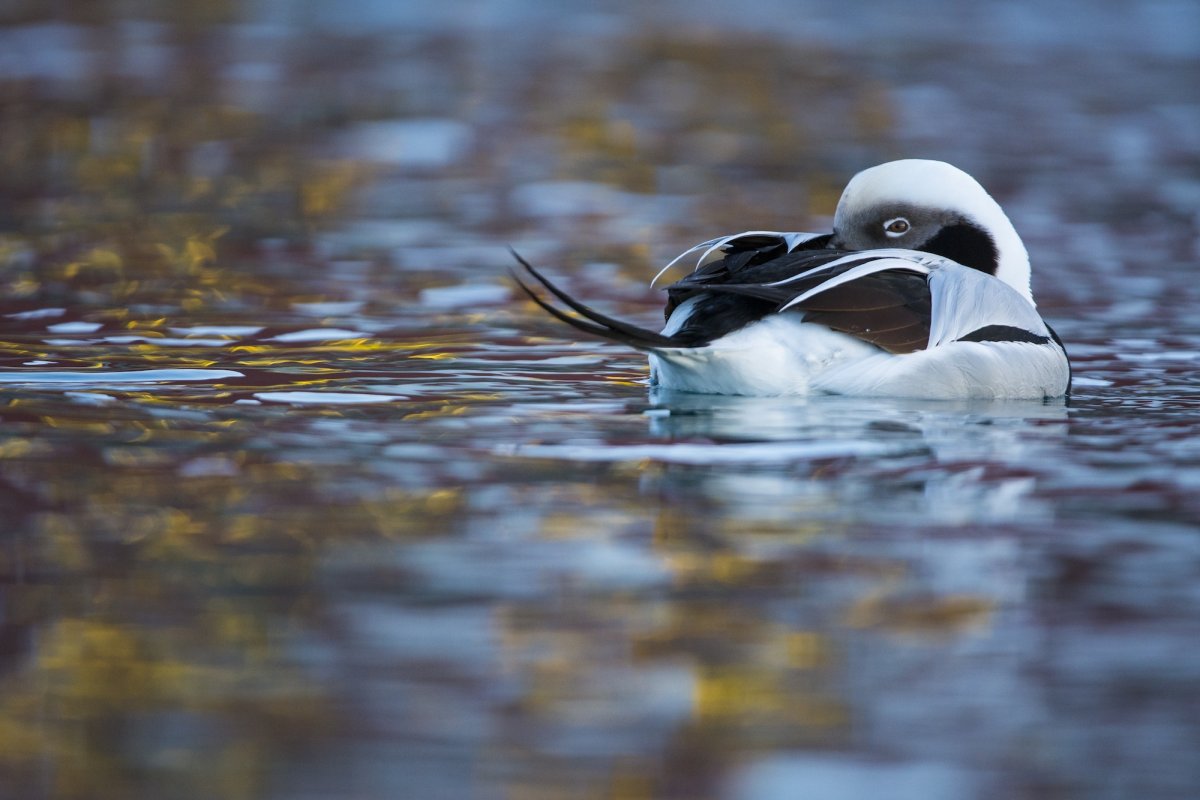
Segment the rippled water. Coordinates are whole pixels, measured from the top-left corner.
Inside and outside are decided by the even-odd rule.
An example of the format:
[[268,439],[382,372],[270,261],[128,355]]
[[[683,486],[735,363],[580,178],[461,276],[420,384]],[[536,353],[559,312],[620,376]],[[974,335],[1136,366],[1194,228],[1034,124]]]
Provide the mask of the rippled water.
[[[53,20],[19,4],[3,33],[4,126],[0,269],[0,797],[832,798],[1187,798],[1200,790],[1200,324],[1200,216],[1197,10],[1187,2],[951,7],[941,2],[806,9],[761,0],[729,12],[690,6],[476,3],[420,14],[402,4],[239,4],[132,19],[76,10]],[[1067,342],[1076,374],[1071,401],[1002,403],[710,397],[649,391],[643,357],[605,343],[578,341],[510,289],[509,243],[604,309],[652,324],[659,310],[647,279],[677,250],[722,231],[824,227],[842,182],[857,169],[902,154],[957,161],[994,190],[1031,246],[1040,308]]]

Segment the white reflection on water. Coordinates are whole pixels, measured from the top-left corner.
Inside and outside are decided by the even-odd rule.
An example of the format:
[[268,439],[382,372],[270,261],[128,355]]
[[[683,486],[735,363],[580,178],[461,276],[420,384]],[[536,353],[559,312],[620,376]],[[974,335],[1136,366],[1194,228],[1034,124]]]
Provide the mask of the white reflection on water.
[[[644,463],[712,468],[689,475],[688,482],[701,485],[706,496],[720,503],[724,512],[745,519],[781,518],[796,514],[874,519],[919,519],[937,525],[1050,517],[1049,506],[1033,498],[1038,485],[1037,467],[1062,445],[1067,434],[1068,409],[1065,402],[933,402],[835,397],[769,398],[722,397],[651,391],[651,407],[643,412],[651,441],[611,441],[585,433],[550,442],[540,430],[533,441],[512,441],[493,446],[492,453],[504,457],[602,463]],[[536,404],[510,409],[509,413],[613,411],[595,401],[573,405]],[[837,481],[799,480],[796,473],[828,461],[844,463]],[[672,472],[667,468],[657,480],[669,484]]]
[[100,386],[135,383],[160,383],[206,381],[243,377],[243,373],[224,369],[183,369],[120,370],[99,370],[86,372],[54,371],[0,372],[0,383],[25,385],[54,384],[90,385]]
[[913,761],[893,763],[839,756],[821,758],[805,755],[765,758],[741,769],[731,780],[727,796],[731,800],[789,800],[809,796],[823,800],[862,800],[866,798],[887,798],[891,800],[962,800],[976,796],[979,781],[970,772],[955,766],[934,761]]
[[407,399],[401,395],[374,394],[332,391],[322,392],[292,391],[262,392],[253,394],[255,398],[263,401],[301,405],[352,405],[386,403]]
[[818,432],[823,436],[860,433],[864,435],[908,432],[929,436],[961,426],[965,429],[1020,420],[1065,421],[1067,417],[1066,401],[932,401],[889,398],[859,398],[824,395],[766,398],[701,395],[653,389],[649,396],[652,407],[669,411],[667,415],[653,415],[655,433],[666,436],[683,433],[721,438],[771,441]]

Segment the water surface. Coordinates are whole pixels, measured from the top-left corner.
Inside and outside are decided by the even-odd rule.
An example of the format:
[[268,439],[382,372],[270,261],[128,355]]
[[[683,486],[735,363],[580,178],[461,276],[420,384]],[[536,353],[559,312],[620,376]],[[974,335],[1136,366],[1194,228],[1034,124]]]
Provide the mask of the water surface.
[[[862,15],[814,2],[799,16],[771,2],[741,3],[742,14],[682,6],[466,3],[425,15],[391,3],[232,3],[151,13],[16,8],[3,31],[3,106],[0,274],[0,795],[18,798],[315,797],[528,798],[1187,798],[1200,788],[1200,438],[1200,289],[1197,285],[1200,123],[1193,5],[1049,3],[966,10],[940,2],[868,5]],[[651,391],[643,357],[603,342],[578,341],[511,289],[509,243],[603,309],[653,326],[661,299],[646,282],[671,255],[718,232],[824,227],[843,183],[857,169],[900,155],[949,158],[978,176],[1010,212],[1032,252],[1039,307],[1067,342],[1077,378],[1069,403],[704,397]]]

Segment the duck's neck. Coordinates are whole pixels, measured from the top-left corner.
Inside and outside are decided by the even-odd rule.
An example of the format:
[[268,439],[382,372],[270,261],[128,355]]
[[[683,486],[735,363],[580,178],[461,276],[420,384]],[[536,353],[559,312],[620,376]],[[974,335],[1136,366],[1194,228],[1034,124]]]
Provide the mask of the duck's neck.
[[989,195],[988,200],[975,215],[975,220],[981,228],[989,233],[995,252],[995,276],[1014,288],[1032,304],[1036,305],[1031,292],[1031,269],[1028,253],[1022,241],[1011,222],[999,205]]

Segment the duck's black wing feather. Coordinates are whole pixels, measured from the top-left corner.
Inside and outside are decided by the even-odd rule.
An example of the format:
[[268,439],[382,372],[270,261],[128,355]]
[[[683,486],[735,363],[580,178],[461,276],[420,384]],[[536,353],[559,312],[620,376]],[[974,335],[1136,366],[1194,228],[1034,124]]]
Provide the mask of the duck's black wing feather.
[[719,259],[707,263],[668,288],[667,318],[684,302],[693,301],[691,311],[681,326],[669,336],[626,323],[603,314],[569,296],[514,253],[525,272],[573,311],[572,315],[541,299],[518,275],[513,274],[519,286],[542,308],[578,330],[645,350],[675,347],[700,347],[788,307],[784,313],[804,313],[804,319],[853,336],[892,353],[910,353],[927,346],[931,319],[931,298],[925,272],[891,268],[841,283],[788,306],[821,284],[879,257],[868,253],[847,260],[856,253],[824,247],[826,236],[790,252],[774,237],[765,236],[756,244],[743,237]]
[[[763,260],[761,252],[737,252],[706,266],[667,288],[669,310],[694,297],[694,308],[686,321],[672,338],[693,346],[717,339],[780,309],[821,284],[875,258],[866,252],[861,259],[845,261],[853,252],[823,248],[799,250]],[[926,274],[896,268],[868,275],[833,287],[787,309],[804,313],[806,319],[866,341],[892,353],[908,353],[925,348],[928,341],[932,310]]]
[[670,338],[649,330],[622,321],[597,311],[573,298],[546,278],[516,252],[511,252],[527,274],[580,316],[573,316],[562,311],[539,297],[537,293],[514,272],[512,276],[518,285],[536,304],[556,318],[584,332],[607,339],[623,343],[638,349],[649,349],[680,346]]
[[846,252],[825,247],[833,234],[828,234],[808,240],[789,252],[786,241],[778,236],[767,234],[745,234],[729,241],[722,247],[723,257],[704,264],[683,279],[667,287],[668,301],[663,315],[667,319],[678,305],[699,290],[712,286],[738,284],[747,286],[762,285],[785,279],[846,254]]

